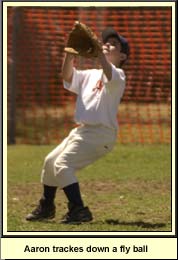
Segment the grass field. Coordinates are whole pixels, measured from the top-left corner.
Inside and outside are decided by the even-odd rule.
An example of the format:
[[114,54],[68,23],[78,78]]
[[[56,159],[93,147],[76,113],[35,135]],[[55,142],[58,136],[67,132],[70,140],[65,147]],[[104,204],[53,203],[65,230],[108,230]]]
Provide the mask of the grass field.
[[76,173],[80,182],[82,195],[85,202],[90,208],[94,216],[93,223],[78,225],[65,225],[59,224],[62,215],[66,213],[66,200],[64,194],[60,189],[57,193],[56,202],[57,214],[54,220],[43,222],[30,222],[25,221],[25,217],[35,206],[41,195],[42,188],[40,182],[40,173],[45,155],[52,150],[55,146],[30,146],[22,145],[8,146],[7,170],[8,184],[8,219],[8,231],[171,231],[171,150],[169,145],[123,145],[117,144],[112,152],[92,165]]

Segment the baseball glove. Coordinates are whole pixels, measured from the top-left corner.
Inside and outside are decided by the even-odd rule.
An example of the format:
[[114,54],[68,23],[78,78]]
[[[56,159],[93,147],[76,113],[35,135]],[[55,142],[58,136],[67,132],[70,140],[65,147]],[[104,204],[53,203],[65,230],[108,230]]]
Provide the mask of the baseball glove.
[[65,52],[70,53],[76,55],[82,56],[88,58],[92,58],[97,57],[99,53],[102,49],[101,43],[99,41],[97,37],[94,33],[89,27],[84,24],[77,21],[76,21],[68,37],[67,45],[64,49]]

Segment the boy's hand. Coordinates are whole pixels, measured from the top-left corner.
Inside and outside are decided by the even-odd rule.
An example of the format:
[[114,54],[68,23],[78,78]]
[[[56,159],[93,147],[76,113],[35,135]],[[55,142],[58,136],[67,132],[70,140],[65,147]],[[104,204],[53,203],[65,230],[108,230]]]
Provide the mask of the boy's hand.
[[103,51],[102,50],[102,47],[100,42],[97,37],[94,33],[89,27],[84,24],[79,22],[75,22],[74,26],[69,34],[67,45],[64,50],[65,50],[65,52],[74,54],[75,55],[79,55],[88,58],[94,58],[98,57],[99,52]]

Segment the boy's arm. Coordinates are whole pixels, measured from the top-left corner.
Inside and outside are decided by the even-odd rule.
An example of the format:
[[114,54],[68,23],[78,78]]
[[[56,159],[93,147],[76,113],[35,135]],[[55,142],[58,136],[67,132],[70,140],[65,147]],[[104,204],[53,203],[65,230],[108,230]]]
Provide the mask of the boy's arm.
[[[69,83],[71,83],[73,74],[73,67],[74,59],[74,55],[67,53],[66,53],[62,67],[62,74],[63,80]],[[100,51],[98,57],[100,63],[103,69],[103,71],[106,76],[109,82],[111,80],[112,76],[112,67],[110,63],[107,59],[104,53],[106,51],[102,50],[104,51]]]
[[109,82],[111,80],[112,76],[112,68],[111,64],[107,59],[106,54],[108,53],[109,49],[109,44],[106,44],[102,46],[102,50],[100,52],[99,50],[98,58],[101,65],[103,69],[103,71],[106,76]]
[[73,82],[72,81],[73,71],[74,55],[67,53],[65,56],[64,61],[62,67],[62,74],[63,80],[69,83]]
[[101,65],[103,69],[103,71],[106,76],[109,82],[111,80],[112,76],[112,67],[110,63],[106,58],[105,54],[102,52],[101,52],[98,57]]

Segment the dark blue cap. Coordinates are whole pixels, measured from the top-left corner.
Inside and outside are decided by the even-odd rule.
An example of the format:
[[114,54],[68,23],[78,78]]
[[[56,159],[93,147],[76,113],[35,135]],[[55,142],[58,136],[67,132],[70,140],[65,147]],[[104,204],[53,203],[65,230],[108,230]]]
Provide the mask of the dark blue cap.
[[103,43],[106,43],[109,37],[116,37],[119,41],[121,44],[121,52],[125,53],[128,57],[129,56],[130,50],[129,45],[127,39],[122,36],[116,32],[113,28],[109,28],[105,29],[102,33],[102,37]]

